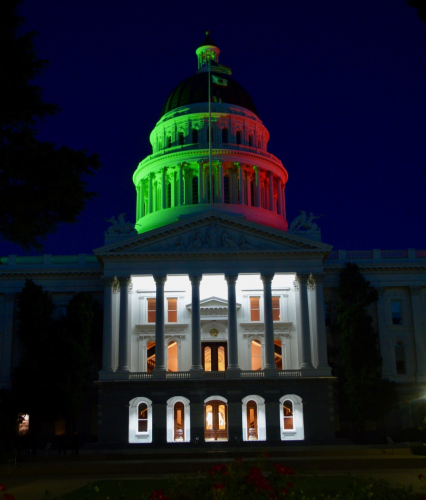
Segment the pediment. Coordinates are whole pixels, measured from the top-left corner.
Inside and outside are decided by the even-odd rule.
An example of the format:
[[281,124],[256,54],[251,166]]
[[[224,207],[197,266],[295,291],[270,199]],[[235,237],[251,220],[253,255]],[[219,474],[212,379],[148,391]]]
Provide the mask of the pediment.
[[330,245],[249,221],[239,217],[221,213],[209,212],[209,213],[184,219],[169,225],[134,236],[114,244],[95,249],[95,254],[100,258],[151,255],[157,258],[184,256],[188,258],[202,254],[218,255],[235,254],[250,254],[254,255],[260,253],[264,256],[269,253],[304,253],[326,255],[333,249]]

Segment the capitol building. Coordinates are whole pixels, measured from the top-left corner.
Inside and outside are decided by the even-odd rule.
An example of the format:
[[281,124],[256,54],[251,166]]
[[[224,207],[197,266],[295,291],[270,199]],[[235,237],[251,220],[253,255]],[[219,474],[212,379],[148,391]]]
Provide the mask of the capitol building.
[[389,416],[389,426],[395,432],[416,425],[416,401],[423,395],[426,378],[426,250],[333,250],[332,245],[321,241],[320,220],[306,207],[294,221],[287,221],[285,196],[288,174],[281,160],[268,151],[269,134],[250,95],[231,75],[231,69],[219,64],[219,49],[208,36],[196,51],[198,69],[169,94],[150,136],[152,154],[141,161],[132,176],[136,191],[136,224],[129,224],[123,214],[111,218],[104,245],[91,255],[25,257],[10,256],[0,259],[0,387],[10,387],[10,378],[16,359],[16,298],[28,277],[49,292],[57,308],[64,308],[77,291],[91,292],[104,306],[102,369],[97,380],[98,400],[94,405],[92,433],[102,445],[176,446],[186,443],[210,445],[252,442],[273,443],[332,440],[339,429],[335,398],[335,380],[328,359],[329,318],[333,313],[340,272],[347,262],[356,262],[365,278],[377,289],[380,297],[371,312],[380,340],[383,377],[396,382],[400,400],[398,408]]

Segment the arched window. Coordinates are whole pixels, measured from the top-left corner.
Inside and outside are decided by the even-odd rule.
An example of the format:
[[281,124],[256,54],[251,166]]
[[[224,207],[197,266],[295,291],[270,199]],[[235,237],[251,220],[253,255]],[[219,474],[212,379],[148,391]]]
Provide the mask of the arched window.
[[280,422],[281,440],[304,440],[304,431],[303,408],[302,399],[298,396],[293,394],[282,396],[279,401],[280,405]]
[[227,144],[228,142],[228,130],[227,128],[223,128],[222,131],[222,142],[223,144]]
[[198,191],[198,177],[194,176],[192,179],[192,204],[198,204],[198,196],[199,198]]
[[224,198],[224,203],[230,203],[230,180],[229,175],[225,175],[223,180]]
[[167,138],[167,147],[171,147],[172,145],[172,140],[171,135],[168,135]]
[[282,349],[282,345],[281,340],[275,338],[274,343],[275,364],[278,370],[283,370],[283,362]]
[[404,345],[402,341],[397,341],[395,345],[395,353],[396,369],[396,373],[399,375],[406,374],[406,370],[405,351]]
[[253,180],[251,180],[250,183],[250,204],[251,206],[255,206],[255,184]]
[[253,146],[253,135],[251,134],[249,134],[248,139],[250,148],[251,147]]
[[152,443],[152,402],[150,399],[143,397],[136,397],[129,402],[129,443]]
[[166,207],[169,208],[171,207],[172,189],[172,187],[171,182],[167,182],[166,193],[167,194]]
[[194,128],[193,130],[192,128],[192,141],[194,144],[198,144],[198,129]]
[[168,371],[171,372],[177,372],[178,370],[178,346],[177,342],[173,340],[168,343],[168,358],[167,362],[168,366]]
[[239,145],[241,144],[241,131],[237,130],[236,133],[236,144]]
[[154,370],[155,366],[155,342],[151,341],[147,343],[147,367],[146,371],[148,372],[152,372]]
[[262,369],[262,363],[261,342],[257,339],[255,339],[251,341],[251,369],[254,371],[258,371]]
[[190,401],[186,398],[182,396],[177,396],[170,398],[167,402],[167,442],[174,443],[190,442]]
[[213,396],[205,400],[205,441],[227,441],[228,439],[227,407],[227,400],[220,396]]
[[265,400],[261,396],[253,395],[248,395],[242,401],[242,417],[243,437],[243,441],[266,441],[266,428],[265,405]]
[[184,143],[184,134],[181,130],[178,135],[178,139],[179,145],[183,145]]

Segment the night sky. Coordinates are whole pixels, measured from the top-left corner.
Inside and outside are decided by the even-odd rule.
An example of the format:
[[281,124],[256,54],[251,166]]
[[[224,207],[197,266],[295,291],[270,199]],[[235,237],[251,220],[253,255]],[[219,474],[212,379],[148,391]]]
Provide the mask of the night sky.
[[[317,221],[322,230],[322,240],[335,248],[354,250],[378,248],[385,249],[426,248],[426,163],[426,27],[404,0],[296,0],[249,2],[151,2],[131,0],[24,0],[19,12],[25,17],[23,30],[37,30],[36,46],[38,57],[50,60],[50,64],[36,83],[42,87],[45,100],[58,104],[63,111],[40,126],[39,139],[99,153],[104,167],[88,183],[100,195],[89,203],[79,223],[63,227],[45,242],[45,252],[55,254],[91,253],[93,249],[103,245],[103,234],[109,225],[104,219],[125,211],[128,219],[134,222],[136,196],[132,175],[139,162],[151,152],[149,135],[159,118],[162,107],[172,89],[198,69],[195,50],[202,43],[206,29],[221,51],[220,62],[232,68],[234,78],[248,90],[271,137],[267,150],[281,160],[290,175],[285,194],[289,224],[302,210],[325,215]],[[24,253],[19,247],[3,242],[0,253]]]

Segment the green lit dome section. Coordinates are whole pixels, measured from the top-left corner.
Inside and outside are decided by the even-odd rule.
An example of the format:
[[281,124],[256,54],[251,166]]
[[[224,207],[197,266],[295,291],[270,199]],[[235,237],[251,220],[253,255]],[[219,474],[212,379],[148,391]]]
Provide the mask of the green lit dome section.
[[[198,62],[197,73],[180,83],[169,96],[164,106],[159,120],[149,136],[153,153],[140,162],[132,178],[137,191],[136,230],[141,233],[176,222],[180,218],[211,211],[241,216],[248,220],[286,231],[285,190],[288,174],[280,160],[267,151],[269,132],[259,118],[256,108],[248,92],[230,76],[230,68],[219,65],[220,50],[207,35],[203,43],[196,51]],[[211,98],[209,103],[209,73],[211,77]]]

